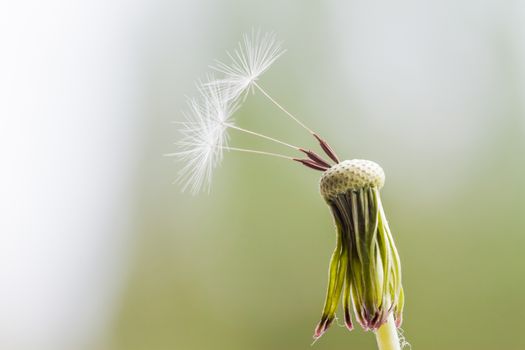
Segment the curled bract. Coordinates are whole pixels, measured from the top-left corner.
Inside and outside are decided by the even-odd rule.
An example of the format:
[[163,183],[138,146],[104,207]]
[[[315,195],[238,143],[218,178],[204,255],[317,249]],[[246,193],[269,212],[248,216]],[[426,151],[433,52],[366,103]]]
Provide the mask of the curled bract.
[[401,282],[401,268],[399,256],[382,206],[379,190],[384,184],[385,176],[384,172],[378,164],[367,160],[347,160],[335,165],[323,173],[320,183],[320,192],[331,209],[337,229],[337,243],[330,262],[328,288],[321,319],[315,330],[314,338],[319,338],[328,328],[335,317],[337,306],[342,297],[345,325],[349,330],[353,329],[351,307],[357,320],[363,329],[375,331],[386,322],[392,312],[398,327],[401,323],[404,297]]

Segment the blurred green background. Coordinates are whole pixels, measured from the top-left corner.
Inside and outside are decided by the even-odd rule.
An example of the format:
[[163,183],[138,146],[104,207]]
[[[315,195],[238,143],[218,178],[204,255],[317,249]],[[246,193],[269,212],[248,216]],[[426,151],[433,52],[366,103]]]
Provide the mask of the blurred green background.
[[[214,24],[191,41],[192,49],[174,49],[170,35],[165,33],[160,65],[153,80],[149,141],[146,156],[140,168],[143,174],[138,212],[139,234],[130,277],[112,339],[117,349],[309,349],[312,332],[320,314],[326,286],[327,268],[335,237],[331,216],[318,191],[319,174],[282,160],[242,154],[227,154],[221,167],[216,171],[211,194],[194,197],[179,193],[177,187],[169,185],[179,166],[157,156],[172,150],[177,128],[167,128],[169,120],[180,118],[181,91],[193,94],[192,81],[203,74],[214,58],[225,59],[224,50],[233,48],[242,33],[256,26],[275,31],[288,51],[261,79],[261,84],[279,101],[331,142],[342,158],[369,158],[382,164],[388,177],[382,197],[403,262],[406,308],[403,329],[413,349],[525,349],[525,339],[518,334],[525,321],[525,265],[522,255],[525,239],[522,217],[525,213],[524,158],[523,62],[513,41],[523,39],[523,23],[513,23],[511,3],[448,2],[389,4],[385,2],[307,3],[299,1],[255,4],[223,1],[209,15]],[[300,145],[316,147],[311,138],[260,95],[251,96],[235,117],[239,125]],[[334,326],[314,347],[318,349],[374,349],[374,335]],[[231,132],[232,145],[287,152],[272,145]],[[192,31],[192,22],[182,31]]]
[[[201,350],[206,349],[309,349],[325,296],[328,262],[336,240],[332,218],[318,191],[319,173],[284,160],[229,152],[215,173],[210,194],[191,196],[172,183],[181,165],[162,155],[175,151],[174,143],[180,136],[173,121],[182,119],[186,95],[196,95],[195,80],[204,76],[215,59],[225,60],[243,34],[254,28],[275,32],[287,51],[259,81],[283,105],[329,141],[342,159],[363,158],[381,163],[388,177],[381,196],[402,261],[405,293],[404,334],[414,350],[525,349],[525,338],[519,333],[525,324],[525,237],[523,218],[525,211],[525,5],[519,1],[324,1],[141,1],[111,3],[101,1],[67,6],[59,2],[40,17],[36,10],[28,36],[51,32],[42,43],[54,43],[62,49],[36,46],[27,64],[34,68],[25,85],[34,89],[33,78],[42,75],[40,89],[56,98],[56,104],[36,103],[32,115],[49,114],[49,128],[22,126],[26,141],[28,129],[51,140],[54,159],[41,150],[44,173],[30,161],[24,171],[46,179],[25,182],[39,187],[26,196],[35,207],[29,211],[20,206],[21,217],[40,214],[45,221],[13,217],[11,233],[35,221],[34,236],[6,234],[0,278],[7,281],[0,296],[2,310],[0,344],[5,349]],[[254,94],[235,115],[237,125],[317,150],[315,142],[260,94]],[[314,349],[375,349],[374,335],[333,325]],[[231,131],[231,145],[285,153],[289,150]],[[103,214],[94,216],[82,208],[88,198]],[[41,141],[32,148],[15,159],[34,159],[33,149],[42,149]],[[71,196],[71,205],[40,211]],[[20,196],[13,194],[6,207],[12,211]],[[35,93],[20,92],[20,106]],[[56,62],[58,56],[71,63],[71,67]],[[52,183],[50,195],[39,194]],[[42,248],[57,243],[61,250]],[[86,159],[79,146],[91,151]],[[55,217],[59,231],[48,222]],[[70,40],[80,46],[70,51]],[[42,271],[50,260],[58,262]]]

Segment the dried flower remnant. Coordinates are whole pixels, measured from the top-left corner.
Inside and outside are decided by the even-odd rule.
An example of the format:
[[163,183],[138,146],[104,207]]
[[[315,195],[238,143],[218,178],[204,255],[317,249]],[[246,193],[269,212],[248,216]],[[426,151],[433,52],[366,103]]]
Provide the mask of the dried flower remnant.
[[353,305],[355,316],[361,326],[366,330],[376,330],[384,324],[392,312],[397,328],[402,323],[403,291],[401,284],[401,270],[399,256],[392,237],[380,198],[379,190],[384,184],[385,176],[382,168],[372,161],[355,159],[341,162],[323,173],[320,183],[320,192],[331,210],[337,229],[337,245],[331,259],[329,285],[323,313],[315,332],[315,338],[321,337],[335,317],[335,311],[342,292],[345,325],[349,330],[353,329],[350,313],[351,304]]
[[[228,54],[232,62],[228,64],[218,61],[213,68],[223,75],[219,77],[208,76],[207,80],[199,83],[200,98],[189,100],[189,111],[181,128],[183,137],[177,144],[179,150],[172,154],[184,163],[178,177],[184,188],[195,193],[202,189],[209,189],[212,172],[222,159],[224,150],[271,156],[291,160],[311,169],[321,171],[320,192],[332,212],[337,231],[337,244],[330,261],[328,287],[321,319],[314,332],[314,340],[320,338],[334,321],[338,303],[342,300],[345,325],[349,330],[353,330],[352,312],[363,329],[375,332],[380,349],[400,349],[396,328],[401,325],[404,296],[401,281],[401,269],[399,256],[384,211],[379,192],[384,183],[385,176],[381,167],[372,161],[355,159],[341,161],[329,143],[288,111],[257,83],[258,79],[284,52],[272,33],[262,35],[260,31],[252,31],[250,35],[245,35],[237,50]],[[307,148],[296,146],[269,136],[245,129],[233,123],[232,115],[245,99],[248,92],[256,90],[260,92],[286,115],[311,134],[325,156],[319,154]],[[273,142],[292,150],[296,156],[228,146],[228,130],[241,132]]]

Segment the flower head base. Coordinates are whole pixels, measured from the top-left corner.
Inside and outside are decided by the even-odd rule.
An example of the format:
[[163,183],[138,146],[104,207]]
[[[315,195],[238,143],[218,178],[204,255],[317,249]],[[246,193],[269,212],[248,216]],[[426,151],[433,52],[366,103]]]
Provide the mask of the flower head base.
[[383,186],[385,181],[385,175],[383,170],[377,163],[366,160],[355,159],[353,160],[345,160],[331,167],[323,173],[320,182],[320,189],[322,196],[326,199],[334,198],[336,195],[349,189],[358,189],[366,187],[376,187],[380,190]]
[[337,245],[330,261],[328,290],[322,317],[315,331],[314,338],[319,338],[327,329],[335,317],[336,310],[342,293],[345,323],[349,330],[353,329],[349,305],[353,305],[355,317],[365,330],[376,330],[387,321],[389,315],[393,313],[397,327],[401,325],[403,302],[403,290],[401,284],[401,272],[400,261],[385,215],[380,199],[379,190],[384,184],[385,175],[381,167],[376,163],[365,160],[347,160],[333,166],[322,174],[320,185],[321,194],[331,209],[337,229]]

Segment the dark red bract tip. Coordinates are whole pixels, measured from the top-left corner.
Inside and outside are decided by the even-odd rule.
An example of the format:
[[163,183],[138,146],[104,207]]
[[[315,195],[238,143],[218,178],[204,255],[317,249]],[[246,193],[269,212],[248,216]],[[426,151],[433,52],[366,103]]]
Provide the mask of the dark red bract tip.
[[303,159],[293,158],[293,160],[298,162],[310,168],[321,171],[326,171],[328,168],[313,161],[309,159]]
[[314,133],[313,135],[318,141],[320,145],[323,150],[334,162],[338,163],[340,162],[337,156],[329,144],[319,136],[318,135]]
[[353,329],[353,322],[352,324],[350,313],[348,309],[346,309],[344,313],[344,319],[346,328],[350,331],[354,330]]
[[300,151],[304,153],[313,161],[319,165],[323,166],[328,168],[331,167],[329,163],[328,163],[313,151],[300,148]]
[[316,340],[320,338],[327,330],[331,324],[333,320],[333,318],[329,319],[330,318],[322,318],[315,330],[313,338]]

